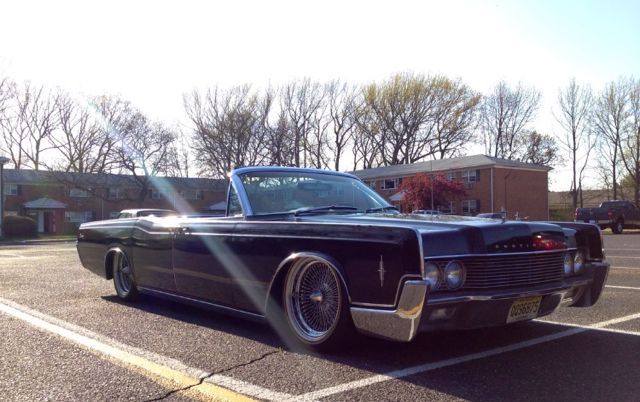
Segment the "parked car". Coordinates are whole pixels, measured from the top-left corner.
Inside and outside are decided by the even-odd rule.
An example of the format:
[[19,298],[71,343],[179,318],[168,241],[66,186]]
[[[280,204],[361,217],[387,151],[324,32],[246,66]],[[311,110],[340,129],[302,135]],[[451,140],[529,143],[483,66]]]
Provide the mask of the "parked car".
[[430,215],[432,216],[440,215],[444,214],[439,211],[435,210],[415,210],[411,213],[413,214],[422,215]]
[[489,213],[480,213],[476,215],[476,217],[488,219],[503,219],[504,216],[503,213],[499,212],[491,212]]
[[156,217],[83,223],[79,230],[77,247],[82,266],[107,279],[113,279],[117,297],[130,302],[140,293],[164,297],[231,314],[267,320],[286,338],[312,348],[327,349],[342,345],[354,329],[363,334],[399,341],[411,341],[419,331],[474,328],[507,324],[550,314],[562,304],[583,307],[594,305],[602,292],[609,267],[604,257],[599,229],[593,225],[576,223],[502,222],[451,216],[436,221],[417,215],[403,215],[354,175],[309,169],[265,167],[236,169],[230,176],[227,216],[219,218]]
[[117,219],[122,219],[138,217],[151,216],[156,216],[158,217],[171,215],[175,215],[176,211],[165,209],[153,209],[149,208],[147,209],[126,209],[121,211],[118,215]]
[[599,207],[595,208],[576,208],[574,221],[597,224],[601,229],[610,228],[614,234],[621,234],[625,228],[640,228],[640,210],[632,202],[628,201],[619,200],[617,201],[606,201],[601,203]]

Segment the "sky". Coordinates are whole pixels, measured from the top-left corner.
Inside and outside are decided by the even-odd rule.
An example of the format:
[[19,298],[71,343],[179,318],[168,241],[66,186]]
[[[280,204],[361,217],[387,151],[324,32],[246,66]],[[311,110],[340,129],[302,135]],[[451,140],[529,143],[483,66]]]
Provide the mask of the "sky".
[[[542,133],[561,134],[552,114],[559,90],[573,77],[597,90],[622,76],[640,77],[640,1],[482,1],[332,1],[212,1],[57,1],[0,0],[0,75],[66,89],[79,96],[108,93],[123,96],[153,118],[172,124],[186,121],[181,96],[195,88],[224,87],[247,83],[261,88],[307,77],[320,81],[339,79],[357,84],[385,79],[397,72],[439,74],[461,79],[477,91],[488,93],[500,80],[534,86],[543,92],[543,100],[533,128]],[[568,167],[558,166],[550,173],[551,190],[568,190]],[[482,153],[483,147],[472,147],[468,153]],[[591,186],[598,185],[591,174]]]

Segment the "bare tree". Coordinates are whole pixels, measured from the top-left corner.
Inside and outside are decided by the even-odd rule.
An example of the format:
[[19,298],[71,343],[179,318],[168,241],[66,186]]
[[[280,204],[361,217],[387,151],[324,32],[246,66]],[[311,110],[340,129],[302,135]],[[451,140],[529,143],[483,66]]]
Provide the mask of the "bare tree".
[[633,186],[634,201],[637,206],[640,206],[640,79],[636,80],[630,79],[628,82],[628,101],[629,107],[628,122],[626,126],[626,132],[622,141],[622,151],[621,156],[625,167]]
[[128,120],[128,124],[121,133],[116,149],[119,164],[124,172],[130,174],[138,189],[137,201],[141,204],[149,194],[152,187],[154,177],[166,173],[170,170],[171,159],[167,157],[172,148],[175,138],[175,133],[160,123],[156,122],[151,122],[137,110]]
[[265,150],[267,138],[267,120],[272,104],[272,98],[268,91],[263,98],[252,92],[251,87],[246,85],[232,88],[228,91],[222,91],[217,88],[208,91],[203,95],[195,91],[184,98],[186,112],[193,125],[193,149],[196,159],[202,167],[202,173],[215,177],[225,177],[230,170],[239,167],[259,164],[266,161]]
[[573,208],[577,207],[581,199],[582,185],[585,170],[589,161],[589,156],[593,146],[593,141],[589,129],[589,118],[593,103],[593,96],[590,88],[577,84],[573,78],[566,87],[558,92],[558,111],[554,114],[556,119],[563,129],[564,135],[559,137],[560,143],[569,154],[569,160],[571,164],[572,176],[570,191]]
[[437,103],[437,87],[444,78],[440,77],[427,77],[408,73],[395,75],[390,79],[380,84],[373,83],[363,88],[362,103],[357,114],[357,131],[358,141],[362,144],[365,138],[374,142],[375,150],[384,165],[388,165],[412,163],[431,155],[431,144],[433,140],[430,128],[425,124],[431,119],[435,112]]
[[267,163],[271,165],[282,166],[293,166],[295,162],[295,157],[297,150],[294,146],[294,138],[293,129],[289,121],[285,111],[281,110],[274,125],[266,130],[267,136],[266,144],[267,154]]
[[432,125],[433,140],[431,147],[433,156],[439,160],[461,154],[466,145],[473,141],[475,136],[474,131],[477,125],[478,106],[482,97],[460,81],[454,81],[444,78],[438,81],[436,110],[431,120],[428,124]]
[[[62,162],[54,168],[68,172],[89,173],[106,173],[111,171],[116,165],[114,150],[116,142],[115,136],[110,134],[110,124],[104,121],[106,117],[101,113],[96,111],[91,103],[87,101],[78,102],[65,93],[60,93],[57,100],[57,118],[60,123],[59,129],[50,138],[51,142],[62,156]],[[107,100],[103,98],[96,98],[93,103],[106,105]]]
[[511,89],[506,82],[501,82],[496,85],[492,93],[485,97],[482,106],[482,128],[484,135],[485,151],[490,155],[501,158],[512,159],[516,157],[517,150],[516,145],[527,132],[527,126],[534,118],[539,106],[541,93],[533,87],[527,88],[519,84],[515,89]]
[[22,119],[22,128],[26,128],[26,136],[25,140],[21,142],[23,155],[33,169],[38,170],[43,166],[41,159],[42,153],[53,147],[50,142],[50,138],[54,130],[58,127],[59,123],[56,112],[57,106],[57,97],[50,91],[41,86],[33,86],[27,82],[18,91],[17,101],[20,119]]
[[358,102],[358,106],[356,110],[356,127],[353,134],[353,146],[352,146],[354,165],[354,170],[357,170],[359,165],[364,169],[369,169],[383,165],[382,154],[379,150],[378,138],[381,136],[379,132],[380,127],[378,125],[373,112],[369,111],[369,106],[364,102]]
[[0,121],[2,129],[2,142],[0,145],[3,152],[9,155],[13,164],[15,169],[20,169],[24,167],[25,159],[24,151],[29,135],[29,127],[27,123],[27,104],[26,100],[20,101],[24,93],[18,91],[17,85],[12,82],[6,81],[4,95],[3,115]]
[[341,158],[347,145],[350,143],[356,122],[357,103],[355,89],[346,83],[342,83],[336,80],[328,83],[327,88],[328,106],[330,119],[331,135],[331,143],[329,147],[333,153],[334,170],[339,171]]
[[610,168],[611,179],[610,180],[613,190],[613,200],[618,199],[619,179],[619,172],[621,160],[622,147],[622,143],[628,121],[629,114],[628,101],[629,92],[628,83],[621,79],[616,82],[610,82],[600,94],[595,101],[592,122],[593,129],[598,137],[599,146],[598,149],[601,157],[606,160]]
[[191,162],[192,158],[192,155],[190,151],[189,140],[188,136],[183,130],[176,129],[176,139],[168,152],[167,157],[170,162],[167,167],[167,176],[182,177],[188,178],[193,167]]
[[558,161],[558,147],[556,141],[552,136],[538,133],[534,130],[521,137],[517,146],[520,150],[517,155],[517,159],[523,162],[548,166],[554,166]]
[[7,77],[2,77],[0,80],[0,119],[4,119],[5,113],[9,106],[9,102],[13,96],[13,92],[15,91],[15,83]]
[[[307,78],[299,82],[294,82],[290,83],[283,88],[281,92],[281,109],[286,113],[293,136],[293,146],[295,150],[294,159],[294,166],[309,166],[310,140],[310,135],[314,129],[320,126],[318,119],[324,115],[318,111],[324,106],[325,98],[324,88],[321,84],[314,82]],[[321,142],[315,145],[322,147]]]
[[0,87],[0,96],[1,100],[0,109],[0,134],[2,138],[0,145],[0,149],[3,153],[8,154],[15,168],[18,169],[23,168],[24,152],[23,148],[28,136],[28,128],[26,122],[26,111],[25,102],[18,102],[19,97],[22,96],[18,93],[16,83],[6,78],[4,78]]

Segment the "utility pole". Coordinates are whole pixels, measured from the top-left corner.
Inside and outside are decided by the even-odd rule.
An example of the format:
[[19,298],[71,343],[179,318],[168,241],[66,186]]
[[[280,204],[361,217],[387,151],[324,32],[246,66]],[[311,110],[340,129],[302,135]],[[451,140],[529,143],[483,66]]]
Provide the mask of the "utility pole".
[[430,168],[431,174],[430,178],[431,190],[431,209],[433,212],[434,208],[434,182],[433,184],[434,179],[433,170],[433,165],[432,167],[433,160],[431,160],[430,163]]

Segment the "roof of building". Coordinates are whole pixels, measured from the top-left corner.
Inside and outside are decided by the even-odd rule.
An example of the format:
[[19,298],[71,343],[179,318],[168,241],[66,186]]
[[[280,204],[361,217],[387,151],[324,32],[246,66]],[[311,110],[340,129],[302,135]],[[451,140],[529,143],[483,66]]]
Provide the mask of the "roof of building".
[[[5,183],[15,184],[66,185],[75,185],[81,187],[136,187],[137,183],[133,175],[79,173],[52,171],[41,171],[22,169],[4,169],[4,177]],[[227,185],[227,181],[219,179],[172,177],[165,177],[155,176],[151,179],[154,186],[160,188],[165,188],[169,187],[179,189],[214,189],[225,190]]]
[[518,169],[522,169],[544,171],[550,171],[552,168],[542,165],[526,163],[518,161],[492,157],[485,155],[474,155],[470,156],[419,162],[411,164],[394,165],[361,170],[354,171],[353,174],[364,180],[383,177],[396,177],[413,175],[419,173],[434,171],[446,171],[462,169],[489,167],[504,167]]
[[62,209],[66,208],[66,204],[63,203],[54,199],[49,198],[41,198],[27,202],[23,203],[24,208],[29,209]]

